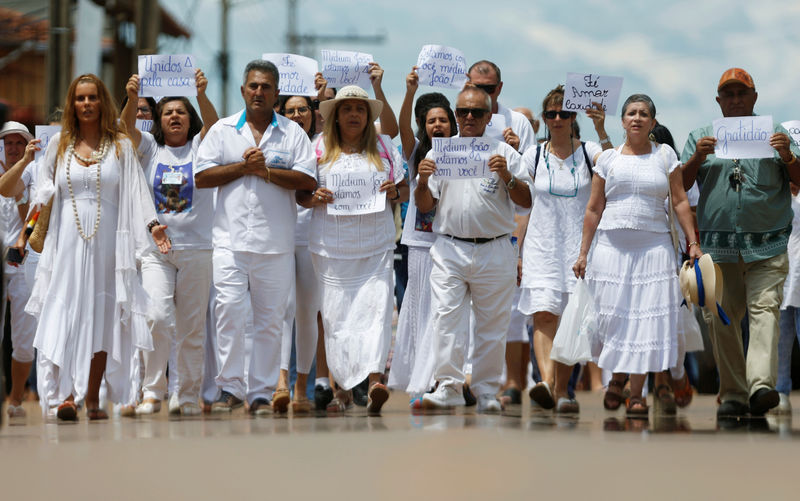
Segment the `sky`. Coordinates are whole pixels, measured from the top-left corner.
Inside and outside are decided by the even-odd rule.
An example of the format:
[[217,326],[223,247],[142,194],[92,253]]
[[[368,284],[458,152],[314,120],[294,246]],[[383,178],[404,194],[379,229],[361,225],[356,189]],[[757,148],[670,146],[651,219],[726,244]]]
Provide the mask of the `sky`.
[[[386,34],[384,44],[338,43],[303,48],[303,54],[320,59],[319,49],[356,50],[372,54],[385,70],[382,87],[397,114],[405,92],[405,79],[424,44],[440,44],[460,49],[469,63],[486,58],[500,66],[504,85],[498,101],[509,107],[526,106],[540,114],[542,99],[550,89],[565,81],[567,72],[586,73],[624,77],[621,100],[633,93],[647,93],[657,105],[657,119],[671,130],[680,151],[690,131],[722,116],[715,100],[718,80],[727,67],[744,67],[754,78],[758,95],[756,114],[773,116],[776,123],[800,118],[797,95],[800,90],[800,2],[765,0],[756,2],[709,0],[646,2],[598,0],[542,1],[526,0],[447,0],[361,1],[299,0],[298,26],[301,34]],[[230,31],[231,57],[228,114],[236,112],[243,106],[239,89],[241,73],[246,63],[266,52],[286,52],[287,0],[231,0]],[[165,41],[160,53],[193,53],[209,79],[208,93],[215,105],[220,102],[221,85],[215,59],[220,49],[220,2],[216,0],[172,0],[162,4],[194,32],[191,42]],[[623,140],[618,110],[606,119],[606,129],[615,145]],[[583,140],[596,140],[591,121],[585,115],[579,118]],[[417,93],[441,91],[453,101],[457,92],[423,87]]]

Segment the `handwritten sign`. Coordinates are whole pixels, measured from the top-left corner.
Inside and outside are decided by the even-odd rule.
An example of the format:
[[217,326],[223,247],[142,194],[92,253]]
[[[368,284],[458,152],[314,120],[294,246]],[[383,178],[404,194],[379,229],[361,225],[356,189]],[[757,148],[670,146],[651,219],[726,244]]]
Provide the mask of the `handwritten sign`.
[[384,211],[386,202],[386,192],[379,192],[379,187],[387,178],[386,172],[366,171],[356,171],[352,172],[334,172],[327,175],[327,186],[333,193],[334,201],[327,205],[327,213],[331,215],[357,215],[374,213]]
[[713,135],[716,139],[715,154],[718,158],[731,159],[762,158],[774,157],[775,151],[769,144],[769,139],[774,132],[772,116],[748,116],[746,117],[730,117],[713,120]]
[[0,161],[4,166],[6,161],[5,154],[4,145],[4,141],[0,140]]
[[314,84],[315,76],[318,71],[318,64],[316,60],[304,56],[282,53],[264,53],[261,58],[275,64],[279,72],[279,89],[282,94],[289,95],[316,96],[317,92]]
[[791,121],[783,122],[781,125],[788,131],[790,136],[794,142],[796,146],[800,147],[800,120],[793,120]]
[[135,123],[135,128],[143,132],[151,132],[153,124],[153,120],[137,119]]
[[322,58],[322,75],[327,80],[328,86],[337,88],[348,85],[356,85],[364,89],[369,89],[371,86],[371,81],[369,77],[369,63],[375,60],[371,54],[358,52],[337,50],[321,50]]
[[139,95],[143,97],[164,96],[196,96],[197,92],[195,72],[195,61],[192,55],[144,55],[138,57],[138,66],[140,82]]
[[418,57],[417,65],[418,69],[419,83],[426,86],[460,90],[466,82],[466,61],[462,52],[454,48],[440,45],[424,45]]
[[592,102],[599,102],[607,115],[615,115],[623,82],[623,77],[604,76],[592,74],[572,73],[567,73],[564,98],[562,106],[562,110],[576,112],[593,107]]
[[61,131],[61,125],[46,126],[44,125],[35,125],[35,138],[41,141],[39,145],[41,150],[35,153],[35,160],[38,161],[44,154],[51,138]]
[[493,138],[499,141],[504,141],[503,130],[509,126],[507,126],[505,116],[500,114],[493,114],[489,123],[488,123],[484,133],[484,136]]
[[498,140],[483,136],[485,137],[463,137],[433,138],[433,160],[436,165],[435,177],[441,179],[460,179],[489,177],[491,172],[488,166],[489,157],[497,150]]

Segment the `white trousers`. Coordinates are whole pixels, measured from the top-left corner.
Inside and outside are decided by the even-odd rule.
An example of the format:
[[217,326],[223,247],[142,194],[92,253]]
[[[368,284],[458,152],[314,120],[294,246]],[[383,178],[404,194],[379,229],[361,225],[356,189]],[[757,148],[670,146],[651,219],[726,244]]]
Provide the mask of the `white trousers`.
[[295,279],[293,283],[293,289],[289,296],[290,301],[284,321],[284,325],[281,348],[281,370],[288,370],[290,364],[292,341],[291,337],[293,324],[295,325],[296,362],[298,372],[302,374],[309,374],[315,356],[318,336],[317,314],[320,310],[320,285],[315,271],[312,264],[311,254],[307,246],[295,246]]
[[143,352],[144,374],[142,383],[143,397],[161,400],[167,392],[166,370],[173,344],[175,344],[175,360],[170,366],[170,379],[177,382],[178,403],[197,403],[199,399],[203,372],[205,325],[212,271],[211,264],[211,250],[175,250],[167,254],[151,253],[143,256],[141,267],[143,285],[149,296],[147,320],[153,339],[153,351]]
[[[261,254],[246,252],[237,252],[217,247],[213,252],[213,274],[217,297],[215,312],[217,319],[217,342],[220,366],[216,381],[219,388],[251,403],[258,398],[270,399],[277,384],[283,326],[294,270],[294,254]],[[245,383],[246,342],[246,327],[251,305],[254,325],[251,354]]]
[[205,328],[205,352],[203,368],[202,397],[205,402],[210,403],[216,401],[218,397],[218,389],[216,383],[215,378],[218,373],[218,353],[216,341],[216,318],[215,313],[216,295],[216,291],[212,283],[209,293],[209,300],[206,317]]
[[[16,268],[6,265],[4,275],[4,290],[10,304],[11,328],[12,358],[20,363],[34,362],[34,353],[33,343],[37,326],[37,318],[23,311],[31,294],[32,283],[26,277],[34,273],[38,262],[38,254],[35,259],[28,259],[22,265]],[[4,299],[0,308],[0,334],[5,329],[5,316],[7,303]],[[29,250],[29,258],[35,255]]]
[[463,370],[470,336],[470,312],[474,313],[474,352],[472,358],[472,389],[475,394],[495,394],[500,390],[505,354],[505,346],[515,289],[516,261],[514,250],[509,239],[503,238],[480,244],[470,243],[439,236],[430,250],[433,266],[431,277],[431,290],[433,299],[436,364],[435,378],[441,384],[457,386],[459,390],[465,379]]

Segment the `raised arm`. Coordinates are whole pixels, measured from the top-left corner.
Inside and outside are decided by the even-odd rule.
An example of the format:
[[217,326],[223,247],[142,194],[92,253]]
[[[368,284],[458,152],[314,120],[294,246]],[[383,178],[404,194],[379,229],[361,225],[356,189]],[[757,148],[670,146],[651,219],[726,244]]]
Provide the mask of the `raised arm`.
[[587,108],[586,113],[593,121],[595,130],[597,134],[599,142],[603,150],[611,149],[613,146],[604,128],[605,111],[603,109],[601,104],[597,102],[592,102],[594,108]]
[[135,127],[138,103],[139,81],[139,76],[133,73],[126,84],[126,92],[128,99],[121,113],[121,119],[127,128],[127,132],[133,143],[134,148],[138,150],[142,136],[140,131]]
[[216,110],[214,106],[208,98],[206,92],[208,81],[204,74],[200,68],[196,68],[195,72],[196,76],[197,96],[197,100],[203,125],[200,134],[202,140],[205,136],[206,132],[217,122],[219,118]]
[[705,136],[695,141],[691,133],[683,150],[682,160],[686,158],[685,162],[681,167],[682,172],[683,186],[685,191],[690,189],[696,180],[699,168],[706,159],[707,155],[714,153],[716,143],[716,139],[711,136]]
[[418,66],[414,66],[406,78],[406,93],[400,110],[398,123],[403,153],[403,157],[408,160],[414,148],[415,142],[415,138],[412,126],[412,113],[414,96],[417,90],[419,78],[416,72]]
[[21,178],[26,168],[34,158],[36,152],[41,150],[39,139],[32,139],[26,146],[23,157],[0,176],[0,195],[7,197],[17,197],[23,194],[25,186]]
[[375,95],[376,99],[383,103],[383,107],[379,118],[380,122],[380,133],[390,136],[392,138],[396,137],[398,133],[398,124],[394,113],[382,89],[381,83],[384,70],[375,62],[370,62],[370,77]]
[[435,174],[436,166],[433,160],[426,158],[421,161],[417,167],[418,175],[418,183],[414,193],[415,201],[418,211],[422,213],[431,211],[436,205],[437,201],[433,196],[428,186],[428,181],[431,175]]
[[605,180],[598,175],[594,175],[592,180],[591,195],[586,209],[584,218],[580,251],[579,256],[573,267],[573,270],[577,278],[584,278],[587,265],[587,256],[606,205],[605,190]]

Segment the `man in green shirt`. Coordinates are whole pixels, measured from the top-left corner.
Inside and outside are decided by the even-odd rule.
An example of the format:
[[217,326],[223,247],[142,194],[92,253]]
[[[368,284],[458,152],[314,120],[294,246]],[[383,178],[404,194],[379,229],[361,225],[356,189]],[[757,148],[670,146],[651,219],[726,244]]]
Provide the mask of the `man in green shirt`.
[[[788,271],[787,242],[791,231],[792,214],[789,181],[800,183],[799,150],[795,147],[783,127],[777,125],[768,142],[775,150],[773,157],[757,159],[721,159],[714,155],[716,142],[710,124],[690,133],[682,154],[684,187],[688,189],[696,179],[701,188],[697,212],[701,247],[721,266],[724,279],[722,306],[730,318],[730,325],[725,326],[712,308],[705,311],[720,377],[720,405],[717,412],[718,418],[760,415],[778,405],[779,397],[776,391],[779,307],[782,301],[784,280]],[[717,100],[724,117],[752,116],[757,95],[751,75],[739,68],[732,68],[724,72],[719,82]],[[748,353],[745,359],[740,325],[745,313],[749,313],[749,340]]]

